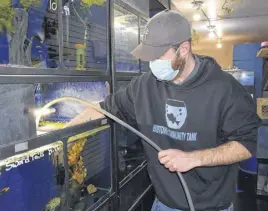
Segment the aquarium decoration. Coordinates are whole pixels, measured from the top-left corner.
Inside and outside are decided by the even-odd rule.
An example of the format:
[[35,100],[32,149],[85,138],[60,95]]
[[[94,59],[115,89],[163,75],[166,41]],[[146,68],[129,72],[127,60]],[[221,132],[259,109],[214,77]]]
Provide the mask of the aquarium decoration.
[[71,209],[76,210],[84,210],[86,205],[83,201],[83,197],[87,194],[91,195],[97,192],[97,188],[92,184],[87,185],[85,180],[87,175],[87,171],[81,154],[84,148],[88,138],[95,135],[100,132],[108,128],[110,126],[105,126],[71,137],[68,141],[68,161],[69,183],[69,194],[70,200],[66,199],[64,194],[59,198],[52,199],[47,205],[45,211],[52,211],[57,210],[57,207],[65,206],[60,203],[62,199],[64,201],[69,201]]
[[8,192],[10,188],[8,187],[4,187],[6,188],[2,188],[0,191],[0,196]]
[[32,66],[31,55],[32,40],[27,38],[28,20],[28,9],[32,6],[37,6],[40,4],[40,0],[19,0],[19,7],[14,8],[13,1],[9,0],[2,0],[0,7],[0,32],[6,31],[8,40],[9,52],[9,63],[18,65],[27,66]]
[[86,45],[84,44],[75,44],[76,52],[76,70],[83,70],[85,66],[85,53]]
[[[79,14],[76,9],[74,4],[75,2],[72,3],[72,8],[75,14],[83,24],[84,26],[85,31],[84,34],[84,43],[77,43],[75,44],[76,52],[76,70],[85,70],[86,58],[87,41],[88,37],[88,33],[90,26],[90,25],[87,17],[84,21],[83,19]],[[81,8],[88,11],[91,16],[92,14],[90,8],[94,5],[100,6],[104,6],[105,2],[105,0],[81,0],[80,6],[83,7]],[[67,37],[67,43],[69,39]],[[66,33],[69,34],[69,32]],[[66,28],[67,29],[70,27]]]

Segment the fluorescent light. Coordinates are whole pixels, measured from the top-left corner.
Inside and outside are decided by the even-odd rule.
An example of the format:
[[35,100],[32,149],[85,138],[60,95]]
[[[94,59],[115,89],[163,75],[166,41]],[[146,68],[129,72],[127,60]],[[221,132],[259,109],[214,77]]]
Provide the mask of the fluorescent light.
[[195,21],[199,21],[201,18],[202,17],[198,14],[194,14],[193,19]]

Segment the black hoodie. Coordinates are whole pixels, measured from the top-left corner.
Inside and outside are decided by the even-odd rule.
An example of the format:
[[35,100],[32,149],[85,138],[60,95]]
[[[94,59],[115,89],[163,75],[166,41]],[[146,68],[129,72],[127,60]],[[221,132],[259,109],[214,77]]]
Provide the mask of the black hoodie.
[[[101,107],[134,126],[151,139],[163,149],[179,149],[185,151],[189,151],[216,147],[229,141],[238,141],[254,154],[256,149],[257,129],[259,126],[260,121],[255,111],[256,108],[251,96],[231,75],[222,71],[220,67],[215,60],[209,57],[203,57],[197,56],[200,60],[200,67],[197,74],[182,85],[178,85],[171,83],[158,81],[151,72],[146,73],[132,81],[125,90],[120,91],[108,97],[101,103]],[[228,208],[234,200],[237,170],[237,164],[227,166],[207,167],[197,168],[183,174],[191,193],[196,210],[209,211],[215,211]],[[147,144],[143,143],[148,160],[148,171],[157,196],[161,202],[169,207],[184,210],[189,210],[185,195],[180,182],[175,173],[171,173],[160,164],[155,150]]]

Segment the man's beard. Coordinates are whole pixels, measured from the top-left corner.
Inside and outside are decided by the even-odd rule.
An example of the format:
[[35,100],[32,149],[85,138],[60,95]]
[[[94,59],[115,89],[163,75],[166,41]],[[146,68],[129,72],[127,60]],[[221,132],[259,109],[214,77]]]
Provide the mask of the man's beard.
[[179,70],[179,72],[177,76],[176,77],[176,78],[180,76],[184,71],[186,63],[186,59],[181,57],[180,56],[179,54],[176,58],[175,62],[174,63],[173,65],[172,63],[172,68],[175,70]]

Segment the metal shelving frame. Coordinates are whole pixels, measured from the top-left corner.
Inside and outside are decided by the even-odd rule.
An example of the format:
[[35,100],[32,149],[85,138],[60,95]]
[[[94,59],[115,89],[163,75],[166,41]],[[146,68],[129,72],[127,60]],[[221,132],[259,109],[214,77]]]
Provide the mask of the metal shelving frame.
[[[57,14],[58,18],[59,60],[58,68],[42,68],[22,67],[18,66],[14,67],[10,65],[0,66],[0,84],[25,84],[71,82],[83,82],[102,81],[106,81],[113,86],[113,79],[114,75],[113,70],[113,47],[112,43],[113,17],[112,10],[113,12],[113,1],[107,1],[107,47],[107,71],[103,70],[91,69],[88,71],[80,71],[68,70],[63,64],[63,20],[62,16],[63,6],[62,7],[63,0],[58,0],[58,10]],[[43,135],[31,138],[27,140],[16,140],[13,142],[6,145],[0,145],[0,160],[2,160],[12,156],[50,144],[57,141],[62,141],[63,145],[64,159],[64,165],[68,167],[68,161],[67,154],[68,156],[67,142],[69,137],[82,133],[91,129],[94,129],[104,125],[110,125],[110,131],[113,129],[113,123],[105,118],[71,127],[59,130]],[[108,195],[102,198],[92,206],[89,210],[101,210],[106,206],[112,206],[114,200],[118,191],[116,177],[114,176],[117,170],[116,161],[117,159],[116,154],[117,148],[113,138],[113,132],[110,133],[111,155],[110,159],[111,165],[111,189]],[[66,195],[67,200],[68,198],[68,173],[68,169],[65,168],[65,183],[64,188]],[[20,144],[27,144],[27,150],[21,151],[17,151],[16,148]],[[109,210],[117,210],[113,208],[109,208]]]

